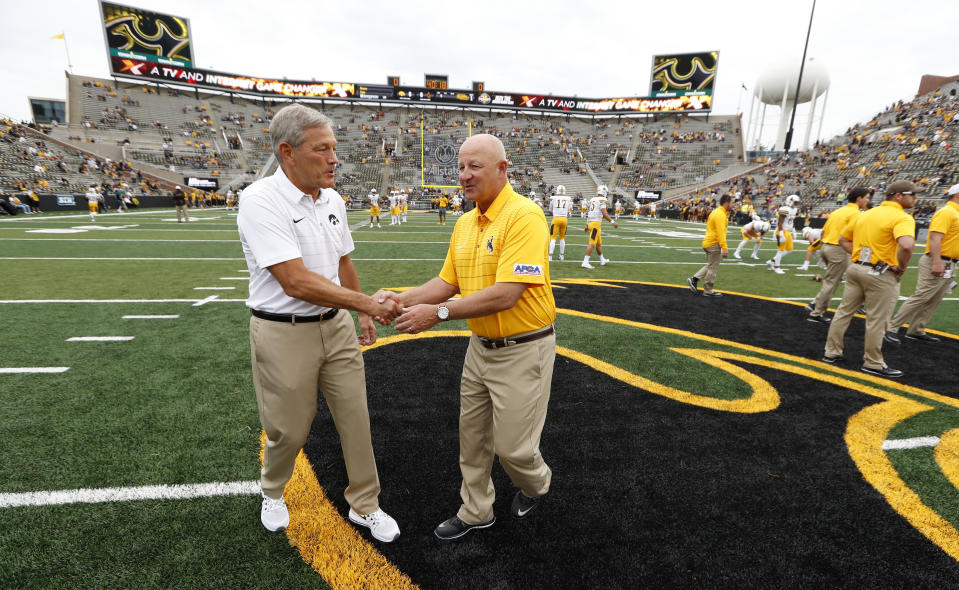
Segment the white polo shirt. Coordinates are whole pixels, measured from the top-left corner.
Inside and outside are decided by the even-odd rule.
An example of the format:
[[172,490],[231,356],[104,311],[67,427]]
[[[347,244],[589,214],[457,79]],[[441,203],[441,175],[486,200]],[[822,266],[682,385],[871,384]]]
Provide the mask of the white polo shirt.
[[341,257],[353,252],[354,244],[348,227],[345,204],[338,192],[332,189],[322,189],[316,201],[298,189],[285,175],[280,167],[273,176],[256,181],[244,190],[237,218],[240,240],[250,274],[248,308],[278,314],[319,315],[331,309],[317,306],[300,299],[289,297],[267,268],[273,265],[301,257],[307,269],[321,275],[339,285],[338,268]]

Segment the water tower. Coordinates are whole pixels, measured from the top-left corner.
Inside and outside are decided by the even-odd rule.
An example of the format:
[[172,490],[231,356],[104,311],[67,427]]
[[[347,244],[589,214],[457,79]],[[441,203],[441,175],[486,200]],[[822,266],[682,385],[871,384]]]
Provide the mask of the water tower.
[[[773,149],[779,151],[783,150],[790,119],[793,111],[798,104],[811,103],[803,141],[800,150],[808,150],[811,128],[819,108],[819,126],[817,133],[817,139],[821,132],[830,83],[830,77],[826,68],[810,57],[803,68],[802,84],[797,102],[796,97],[796,88],[799,75],[799,65],[792,60],[781,62],[772,66],[758,77],[752,99],[746,137],[746,148],[750,149],[761,140],[765,122],[767,106],[779,106],[779,121],[776,139]],[[823,97],[820,108],[819,97]]]

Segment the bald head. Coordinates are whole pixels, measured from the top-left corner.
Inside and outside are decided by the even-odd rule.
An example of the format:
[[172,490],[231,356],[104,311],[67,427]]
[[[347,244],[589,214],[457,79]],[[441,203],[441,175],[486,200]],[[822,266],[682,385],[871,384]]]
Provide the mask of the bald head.
[[459,179],[465,195],[469,199],[476,202],[481,211],[485,211],[507,183],[507,162],[505,149],[500,139],[488,134],[480,134],[468,138],[461,146],[459,152]]

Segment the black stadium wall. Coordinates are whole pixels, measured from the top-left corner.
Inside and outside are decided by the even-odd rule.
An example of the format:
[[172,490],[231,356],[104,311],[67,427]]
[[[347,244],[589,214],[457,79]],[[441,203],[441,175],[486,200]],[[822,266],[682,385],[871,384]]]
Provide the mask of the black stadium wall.
[[[38,194],[39,200],[39,208],[43,211],[68,210],[88,211],[87,198],[82,194],[71,195],[62,193],[60,194]],[[151,208],[174,207],[174,202],[172,196],[140,196],[135,197],[139,202],[138,207]],[[72,196],[75,203],[71,205],[59,204],[59,197]],[[111,196],[105,197],[107,206],[111,209],[115,208],[115,199]],[[29,197],[23,194],[16,194],[22,202],[29,204]]]

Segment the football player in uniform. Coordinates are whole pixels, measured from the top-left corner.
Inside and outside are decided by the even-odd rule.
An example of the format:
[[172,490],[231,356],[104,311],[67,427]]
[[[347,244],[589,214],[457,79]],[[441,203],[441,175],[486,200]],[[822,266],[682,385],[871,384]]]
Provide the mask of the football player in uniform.
[[597,189],[597,196],[590,199],[588,208],[586,232],[588,236],[588,243],[581,268],[591,269],[595,268],[590,263],[590,257],[594,246],[600,258],[600,265],[605,266],[610,261],[603,256],[601,236],[602,220],[606,220],[611,222],[614,228],[618,228],[618,223],[611,218],[606,210],[609,206],[607,197],[609,190],[606,185],[600,185]]
[[[816,229],[809,226],[805,226],[802,231],[803,238],[809,243],[803,264],[799,268],[799,270],[808,270],[810,261],[814,253],[819,251],[822,247],[822,228]],[[816,263],[821,267],[825,268],[825,263],[821,259]]]
[[462,214],[462,197],[458,192],[452,196],[451,202],[453,214],[454,216],[458,216]]
[[377,227],[381,227],[380,220],[379,196],[375,188],[369,192],[368,197],[370,208],[369,210],[370,214],[370,228],[372,228],[374,224],[374,218]]
[[793,243],[794,221],[799,209],[800,197],[794,194],[787,197],[782,206],[780,206],[777,212],[777,226],[775,234],[777,242],[777,252],[773,259],[767,261],[767,266],[772,270],[778,274],[785,274],[785,272],[780,266],[781,261],[784,256],[793,250]]
[[568,225],[568,218],[572,205],[572,199],[566,195],[566,189],[564,185],[557,185],[555,194],[550,197],[550,206],[552,213],[552,220],[550,228],[549,257],[550,262],[557,242],[559,241],[560,250],[559,253],[559,260],[564,260],[565,248],[565,237]]
[[741,259],[741,252],[745,245],[751,241],[755,242],[751,256],[752,259],[759,260],[758,253],[764,234],[769,230],[770,226],[768,222],[764,221],[757,217],[741,228],[742,240],[732,256],[737,259]]
[[90,188],[86,191],[85,196],[88,201],[88,205],[91,221],[96,221],[96,216],[99,211],[99,202],[100,196],[98,191],[96,185],[90,185]]
[[391,190],[388,199],[391,220],[390,223],[391,226],[398,225],[399,213],[399,198],[396,190]]
[[407,215],[409,203],[408,202],[408,189],[404,189],[400,194],[400,203],[401,223],[407,223]]

